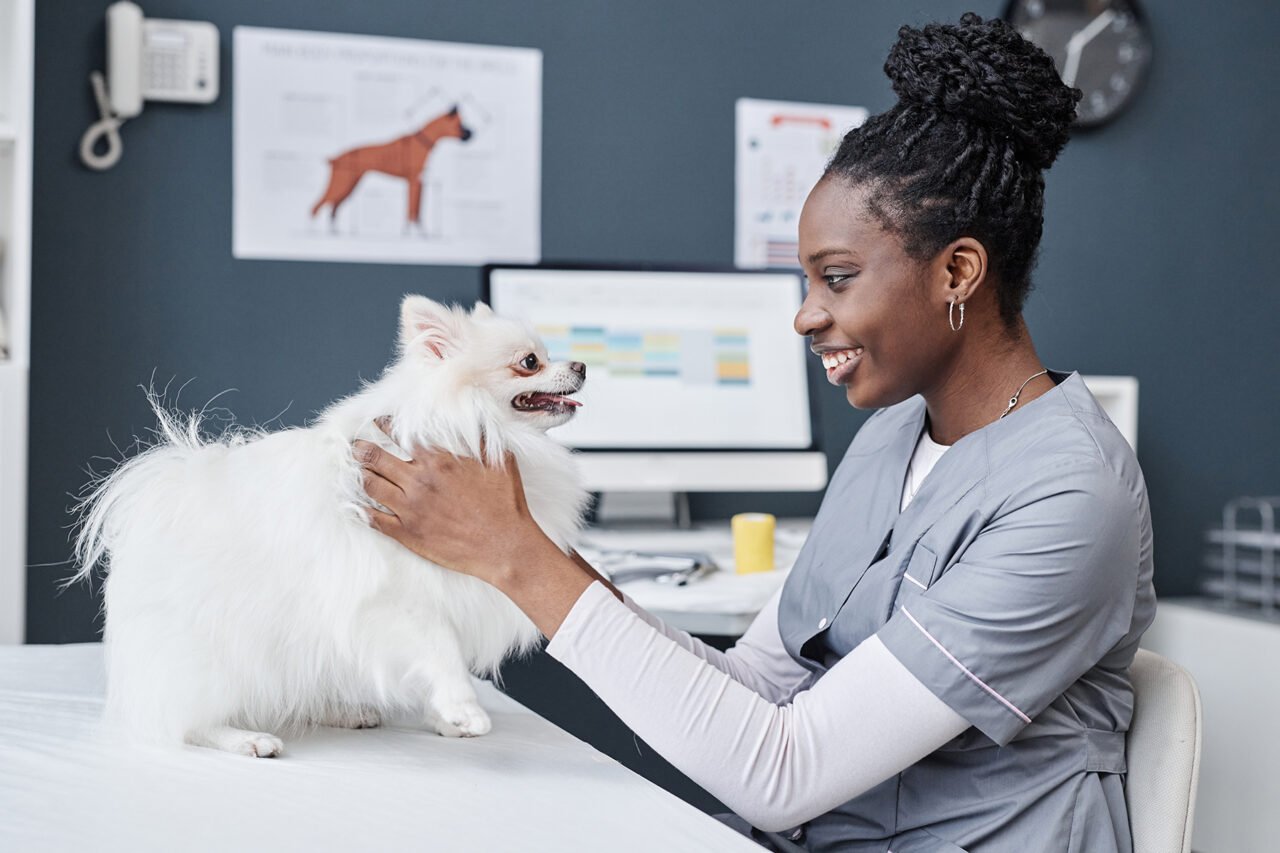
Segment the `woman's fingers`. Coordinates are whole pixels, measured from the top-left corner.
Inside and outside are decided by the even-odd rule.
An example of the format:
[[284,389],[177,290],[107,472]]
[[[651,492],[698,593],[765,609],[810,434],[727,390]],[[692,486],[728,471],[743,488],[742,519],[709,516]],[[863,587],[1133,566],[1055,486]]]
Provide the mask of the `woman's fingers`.
[[404,497],[404,491],[400,486],[387,479],[372,469],[366,468],[363,473],[362,482],[365,493],[376,502],[386,507],[394,513]]
[[389,481],[396,484],[402,483],[406,479],[408,471],[413,463],[402,460],[373,443],[358,438],[353,445],[353,456],[367,470],[372,471]]
[[375,507],[365,507],[365,513],[370,526],[377,531],[399,540],[403,532],[403,526],[399,518],[394,514],[382,511]]

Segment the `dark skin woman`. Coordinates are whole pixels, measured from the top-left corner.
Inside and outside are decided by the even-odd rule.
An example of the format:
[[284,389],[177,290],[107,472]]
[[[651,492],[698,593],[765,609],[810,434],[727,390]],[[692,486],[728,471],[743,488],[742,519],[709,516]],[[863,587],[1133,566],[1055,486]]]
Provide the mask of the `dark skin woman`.
[[418,450],[407,463],[367,443],[357,443],[368,494],[389,511],[371,513],[372,525],[427,560],[485,581],[508,595],[552,641],[546,650],[577,674],[647,741],[738,813],[729,823],[775,850],[1095,851],[1128,853],[1132,848],[1124,796],[1125,742],[1134,700],[1127,672],[1154,611],[1150,514],[1137,457],[1076,374],[1045,370],[1022,316],[1043,226],[1044,174],[1066,143],[1079,93],[1063,84],[1050,58],[1005,23],[968,14],[957,23],[902,28],[884,66],[899,102],[848,133],[805,202],[799,223],[799,257],[809,288],[793,323],[854,408],[873,409],[832,478],[810,537],[783,586],[734,648],[722,655],[668,628],[624,599],[578,556],[561,552],[533,522],[516,468]]

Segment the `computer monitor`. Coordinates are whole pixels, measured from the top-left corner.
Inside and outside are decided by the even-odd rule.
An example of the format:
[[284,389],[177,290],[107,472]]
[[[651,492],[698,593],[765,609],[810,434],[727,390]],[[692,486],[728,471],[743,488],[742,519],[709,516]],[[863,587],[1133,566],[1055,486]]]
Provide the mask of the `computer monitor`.
[[578,397],[585,405],[573,420],[550,434],[577,451],[587,488],[600,492],[815,491],[827,485],[827,457],[816,448],[804,340],[793,332],[792,321],[803,297],[800,274],[787,272],[668,268],[492,265],[484,269],[484,298],[498,314],[528,320],[545,342],[550,359],[580,361],[587,365],[587,383]]

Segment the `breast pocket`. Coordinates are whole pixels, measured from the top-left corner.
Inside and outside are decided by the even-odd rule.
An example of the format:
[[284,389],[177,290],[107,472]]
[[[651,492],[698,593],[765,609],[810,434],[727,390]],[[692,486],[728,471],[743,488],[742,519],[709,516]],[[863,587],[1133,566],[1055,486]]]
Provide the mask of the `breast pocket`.
[[937,554],[919,542],[915,546],[902,577],[902,591],[919,593],[928,589],[934,581],[938,562]]

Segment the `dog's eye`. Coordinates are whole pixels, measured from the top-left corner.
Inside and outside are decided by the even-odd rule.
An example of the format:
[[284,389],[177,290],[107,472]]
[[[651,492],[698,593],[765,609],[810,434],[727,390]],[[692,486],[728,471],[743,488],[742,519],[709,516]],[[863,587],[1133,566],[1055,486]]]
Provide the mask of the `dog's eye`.
[[539,360],[536,354],[530,353],[520,362],[520,366],[526,370],[531,372],[537,370],[539,366]]

